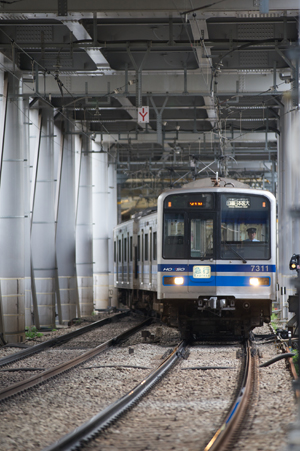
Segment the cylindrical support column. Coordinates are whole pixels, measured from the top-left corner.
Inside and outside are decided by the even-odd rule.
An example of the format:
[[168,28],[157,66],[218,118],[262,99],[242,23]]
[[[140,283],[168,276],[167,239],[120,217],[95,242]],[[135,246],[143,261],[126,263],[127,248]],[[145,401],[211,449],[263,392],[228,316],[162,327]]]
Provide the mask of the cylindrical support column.
[[108,201],[108,222],[109,220],[108,229],[109,236],[108,245],[108,258],[109,280],[109,304],[114,307],[118,307],[117,289],[114,286],[114,254],[113,231],[114,228],[117,224],[117,213],[118,215],[117,206],[117,180],[116,161],[111,161],[108,166]]
[[[13,77],[8,75],[8,98],[4,131],[3,148],[3,156],[1,168],[0,203],[0,247],[1,251],[0,266],[1,296],[1,309],[3,321],[4,337],[9,342],[22,342],[25,337],[25,286],[24,282],[25,276],[24,236],[25,226],[24,189],[24,146],[22,134],[24,118],[22,114],[22,97],[14,97],[18,92],[19,84],[17,79],[13,84]],[[1,97],[1,102],[7,100]],[[16,92],[12,91],[15,86]]]
[[42,121],[40,137],[36,137],[37,146],[33,150],[38,153],[32,156],[32,161],[35,161],[33,171],[36,171],[36,178],[32,176],[32,184],[31,188],[34,192],[32,206],[31,244],[32,262],[32,286],[33,302],[35,306],[35,316],[34,320],[35,324],[41,327],[54,327],[55,323],[55,292],[56,288],[55,281],[56,268],[55,247],[55,226],[54,203],[54,185],[53,162],[54,158],[53,145],[54,136],[53,129],[53,112],[52,108],[43,108],[41,111],[41,121]]
[[287,97],[283,99],[284,107],[281,112],[280,127],[281,132],[280,139],[278,161],[278,241],[279,245],[278,252],[278,280],[280,288],[280,306],[279,310],[281,311],[280,319],[285,323],[288,319],[288,311],[287,300],[289,296],[295,292],[295,289],[293,280],[295,276],[289,269],[289,262],[293,253],[300,253],[300,240],[298,232],[300,218],[292,217],[291,211],[294,207],[299,208],[299,186],[298,182],[300,162],[299,153],[300,131],[300,112],[293,107],[291,99]]
[[31,290],[31,263],[30,259],[31,251],[31,234],[30,195],[30,147],[29,140],[30,132],[34,124],[29,119],[30,114],[29,111],[29,100],[27,97],[22,100],[23,121],[22,136],[22,140],[24,148],[24,190],[25,212],[25,285],[25,327],[31,327],[33,324],[33,314]]
[[[109,283],[108,277],[109,273],[108,262],[108,242],[109,238],[108,227],[108,188],[107,157],[107,153],[93,153],[93,221],[94,225],[93,232],[93,249],[94,271],[94,304],[96,309],[106,309],[109,305],[108,287]],[[93,143],[93,147],[96,151],[100,150],[99,146]]]
[[79,137],[76,143],[77,169],[77,210],[76,233],[76,263],[80,312],[81,316],[86,316],[91,315],[94,309],[93,300],[93,223],[92,200],[92,157],[90,152],[90,140],[84,134],[80,140]]
[[71,319],[79,316],[79,310],[76,273],[75,266],[75,224],[76,220],[75,197],[75,149],[74,136],[72,133],[68,133],[70,126],[69,122],[55,124],[55,132],[54,151],[57,162],[55,169],[57,172],[56,180],[55,209],[57,215],[56,220],[56,251],[57,273],[57,304],[60,311],[60,322],[67,323]]

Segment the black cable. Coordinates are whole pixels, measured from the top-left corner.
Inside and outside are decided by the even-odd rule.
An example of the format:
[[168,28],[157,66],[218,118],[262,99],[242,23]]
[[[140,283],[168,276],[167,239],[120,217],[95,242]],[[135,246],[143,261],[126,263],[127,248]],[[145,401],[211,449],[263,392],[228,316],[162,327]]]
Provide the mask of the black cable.
[[278,355],[270,360],[266,362],[259,365],[260,369],[262,367],[266,367],[282,359],[292,357],[296,355],[295,353],[285,353]]

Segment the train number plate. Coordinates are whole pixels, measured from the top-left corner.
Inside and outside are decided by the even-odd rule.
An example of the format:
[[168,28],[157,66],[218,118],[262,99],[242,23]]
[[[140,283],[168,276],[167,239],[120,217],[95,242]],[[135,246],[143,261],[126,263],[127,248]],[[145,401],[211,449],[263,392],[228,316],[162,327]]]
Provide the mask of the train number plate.
[[193,278],[210,278],[211,276],[211,267],[209,266],[193,266]]

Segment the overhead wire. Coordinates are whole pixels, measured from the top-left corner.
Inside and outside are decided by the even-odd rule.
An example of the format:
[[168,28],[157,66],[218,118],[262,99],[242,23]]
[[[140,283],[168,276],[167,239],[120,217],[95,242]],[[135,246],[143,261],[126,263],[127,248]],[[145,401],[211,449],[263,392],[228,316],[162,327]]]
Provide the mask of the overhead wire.
[[[266,39],[259,41],[248,42],[229,51],[224,55],[220,58],[218,63],[222,62],[222,59],[228,56],[233,52],[239,50],[249,47],[253,45],[257,45],[272,42],[274,41],[270,39]],[[225,1],[226,0],[222,0],[209,4],[201,6],[203,7],[194,8],[191,0],[190,1],[192,9],[179,13],[182,17],[188,15],[186,14],[194,13],[197,11],[207,9],[212,6],[216,5]],[[212,87],[213,80],[214,76],[214,70],[216,69],[211,66],[212,73],[211,82],[211,92],[213,92]],[[243,134],[240,126],[240,138],[251,131],[251,129]],[[269,92],[273,89],[269,87],[269,89],[260,93],[259,95],[263,95],[265,93]],[[203,41],[203,47],[206,53],[206,57],[208,57],[208,52]],[[196,52],[196,58],[200,67],[199,57]],[[189,37],[191,45],[192,45],[191,39],[188,32],[186,33]],[[235,95],[230,98],[236,98],[239,94]],[[220,107],[220,103],[216,110],[218,116],[218,108]],[[174,1],[173,1],[173,2],[178,12],[178,9]],[[219,125],[222,120],[218,119]],[[199,28],[198,22],[196,24]],[[200,31],[198,27],[199,35]],[[237,137],[233,139],[239,139]],[[276,88],[279,86],[277,84]]]
[[[194,56],[198,64],[199,68],[201,68],[201,66],[197,52],[195,48],[194,41],[190,35],[189,33],[189,29],[186,26],[186,21],[185,23],[183,16],[182,18],[182,14],[176,4],[174,0],[173,1],[173,3],[178,14],[181,18],[183,24],[186,31],[187,36],[189,40],[191,46],[193,50]],[[208,85],[206,79],[205,81],[204,75],[202,71],[200,71],[200,73],[202,76],[205,84]],[[191,4],[193,3],[190,0]]]
[[[60,90],[62,97],[63,95],[63,88],[74,100],[74,101],[62,106],[62,109],[67,106],[71,105],[73,102],[77,102],[79,99],[74,96],[62,82],[59,77],[57,73],[53,73],[36,60],[29,54],[1,28],[1,31],[11,42],[14,45],[22,52],[31,60],[32,64],[36,64],[45,73],[52,76],[56,81]],[[258,41],[250,43],[243,44],[243,45],[231,50],[224,55],[221,59],[227,56],[234,51],[242,49],[248,47],[252,45],[256,45],[263,42],[269,42],[269,40],[265,40],[263,41]],[[177,10],[181,17],[185,14],[187,14],[197,10],[202,10],[209,7],[219,3],[226,0],[222,0],[209,5],[208,5],[181,13],[179,11],[175,4]],[[74,121],[64,114],[64,113],[61,109],[57,108],[62,116],[73,125],[78,129],[78,122]],[[47,104],[54,109],[55,108],[50,101],[49,103],[46,98],[42,96],[42,94],[35,92],[36,96],[41,98],[41,100]],[[117,142],[110,132],[107,129],[100,119],[99,122],[102,126],[106,133],[111,137],[114,142]],[[4,68],[19,80],[19,78],[11,71],[2,64],[0,63]],[[87,139],[91,139],[91,135],[82,130],[80,132],[89,138]],[[193,46],[191,38],[187,29],[186,29],[189,40],[191,45]],[[250,130],[244,133],[243,134],[240,128],[240,136],[244,136],[246,134],[250,132]],[[110,93],[102,95],[106,97],[114,94],[114,90]],[[195,52],[196,57],[199,67],[200,63],[197,52]],[[270,92],[271,88],[270,89],[262,92],[258,95],[262,95],[265,93]],[[207,50],[203,42],[205,52],[208,58]],[[236,95],[231,97],[231,99],[236,97],[240,94],[237,93]],[[231,139],[231,141],[238,139],[238,137]],[[31,89],[26,83],[23,83],[27,86]],[[212,71],[213,69],[212,65],[211,67]],[[9,3],[14,3],[12,2],[6,2]],[[199,26],[197,22],[197,27]],[[221,102],[221,104],[225,102]]]
[[[14,101],[13,103],[14,103],[16,107],[26,119],[29,122],[38,129],[38,125],[34,122],[30,116],[26,114],[26,112],[19,107],[18,102]],[[6,66],[2,63],[0,61],[0,65],[1,65],[3,69],[0,69],[4,72],[8,72],[9,73],[19,81],[21,81],[20,80],[17,75]],[[79,125],[77,124],[69,118],[66,115],[62,114],[63,117],[68,120],[71,124],[75,126],[75,128],[79,128]],[[41,96],[42,101],[45,103],[54,110],[56,109],[54,106],[43,97]],[[81,129],[80,134],[84,135],[91,140],[90,136]],[[53,138],[53,142],[57,145],[61,144],[54,140]],[[23,83],[30,89],[32,88],[24,82]],[[110,154],[112,158],[116,158],[114,156]],[[71,150],[72,152],[72,149],[68,149]]]
[[[42,69],[42,72],[52,76],[56,81],[58,85],[62,98],[63,96],[63,92],[62,87],[76,102],[76,98],[62,82],[57,74],[52,72],[37,61],[29,54],[13,39],[2,29],[0,30],[11,42],[14,45],[31,60],[31,65],[35,64]],[[51,108],[55,109],[51,102],[47,101],[48,100],[40,93],[36,91],[33,93],[38,97],[44,102],[46,102]],[[73,125],[78,128],[76,121],[74,122],[67,116],[63,112],[63,111],[57,108],[62,116]],[[100,119],[99,122],[106,132],[112,139],[113,141],[117,141],[115,139],[102,122]],[[90,135],[82,130],[81,129],[81,133],[88,137],[88,139],[92,140]],[[5,70],[9,72],[19,80],[19,78],[14,74],[15,73],[7,68]],[[30,87],[24,83],[30,90]],[[6,65],[0,64],[4,67]],[[104,97],[108,95],[103,95]],[[64,105],[61,108],[63,109]]]

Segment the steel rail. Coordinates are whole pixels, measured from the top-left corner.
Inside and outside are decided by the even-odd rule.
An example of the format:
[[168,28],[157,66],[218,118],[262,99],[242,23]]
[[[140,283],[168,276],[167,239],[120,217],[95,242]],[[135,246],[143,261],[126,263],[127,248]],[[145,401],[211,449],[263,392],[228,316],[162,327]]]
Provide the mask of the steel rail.
[[94,328],[101,327],[114,321],[119,320],[128,315],[129,315],[130,311],[126,312],[122,312],[116,315],[100,320],[76,330],[77,331],[70,332],[62,336],[53,338],[42,343],[37,344],[33,346],[14,354],[0,359],[0,367],[7,365],[16,361],[21,360],[40,352],[50,347],[68,342],[70,340],[88,332],[94,329]]
[[41,374],[35,375],[25,380],[12,385],[0,391],[0,402],[8,398],[46,381],[51,378],[71,369],[103,352],[111,346],[116,344],[137,332],[138,330],[152,322],[152,318],[148,318],[148,319],[129,329],[115,337],[84,353],[79,356],[59,365],[44,371]]
[[223,451],[227,449],[234,436],[237,432],[244,417],[249,404],[252,392],[253,380],[253,370],[255,362],[251,352],[251,347],[248,341],[246,351],[246,356],[242,386],[237,397],[223,423],[209,442],[204,449],[204,451]]
[[47,447],[42,451],[67,451],[78,449],[82,444],[95,436],[135,403],[143,396],[160,380],[179,358],[183,354],[186,345],[182,341],[157,369],[151,372],[148,377],[139,383],[135,388],[100,412],[89,420],[70,433],[66,435],[53,444],[52,444]]

